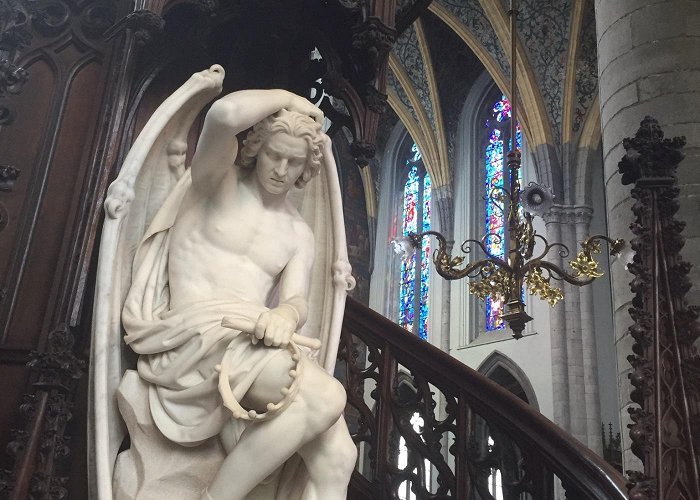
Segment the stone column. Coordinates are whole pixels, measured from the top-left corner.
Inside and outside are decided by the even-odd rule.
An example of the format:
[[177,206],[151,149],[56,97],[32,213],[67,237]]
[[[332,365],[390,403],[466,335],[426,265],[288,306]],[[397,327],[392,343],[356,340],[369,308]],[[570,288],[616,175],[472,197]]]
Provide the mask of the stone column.
[[[564,302],[556,305],[550,312],[554,418],[555,422],[597,453],[602,453],[600,422],[601,422],[597,365],[597,354],[593,326],[592,297],[590,287],[581,288],[564,283],[555,283],[555,286],[561,286],[565,295]],[[563,258],[553,251],[548,258],[563,269],[571,271],[568,262],[576,255],[580,241],[588,236],[592,212],[588,206],[554,206],[544,217],[547,224],[547,237],[550,243],[559,242],[568,246],[571,255]]]
[[[629,240],[631,236],[628,227],[633,218],[630,209],[632,204],[628,188],[621,185],[616,165],[624,154],[622,138],[634,136],[645,114],[656,118],[668,137],[685,135],[687,139],[686,156],[678,171],[681,190],[679,219],[689,223],[684,233],[687,243],[681,255],[694,265],[689,278],[696,284],[687,297],[691,304],[700,304],[700,209],[700,88],[700,2],[687,0],[595,0],[599,65],[599,86],[609,235]],[[626,270],[624,259],[619,259],[611,265],[613,305],[618,362],[624,469],[641,469],[640,465],[629,449],[630,443],[627,430],[630,386],[627,375],[631,369],[625,357],[631,353],[632,342],[627,331],[631,321],[627,312],[632,295],[628,286],[631,276]]]
[[[447,252],[451,252],[454,242],[454,204],[451,186],[445,186],[433,187],[432,192],[434,212],[431,214],[432,220],[437,220],[442,233],[446,237],[448,244]],[[450,326],[451,304],[451,287],[449,282],[443,282],[441,292],[441,302],[440,306],[441,318],[441,334],[439,347],[446,353],[450,353]],[[435,279],[442,279],[434,272]]]
[[[583,398],[585,402],[586,413],[585,422],[588,447],[602,456],[603,452],[601,429],[601,410],[598,377],[598,370],[597,349],[594,322],[593,299],[593,290],[591,285],[578,288],[579,300],[579,310],[584,382],[585,388]],[[592,210],[587,207],[580,207],[574,212],[575,218],[575,232],[577,246],[570,249],[573,253],[578,251],[580,243],[590,235],[590,224],[592,217]]]
[[[550,309],[551,360],[552,366],[553,408],[553,421],[564,430],[571,431],[570,419],[569,388],[569,370],[566,337],[566,320],[565,309],[561,303]],[[544,215],[547,231],[547,240],[561,242],[561,214],[557,211],[553,210]],[[551,256],[552,262],[562,266],[562,260],[557,253]]]

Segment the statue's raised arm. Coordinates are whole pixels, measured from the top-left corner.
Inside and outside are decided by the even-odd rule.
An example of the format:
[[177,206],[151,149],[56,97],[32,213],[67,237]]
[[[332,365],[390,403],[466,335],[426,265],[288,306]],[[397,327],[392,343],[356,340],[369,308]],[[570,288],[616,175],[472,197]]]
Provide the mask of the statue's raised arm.
[[269,90],[244,90],[232,93],[216,101],[207,114],[192,163],[192,180],[194,189],[202,189],[204,193],[212,193],[217,189],[226,174],[231,174],[232,159],[236,158],[238,150],[237,135],[272,115],[283,109],[309,116],[320,123],[323,117],[321,110],[302,97],[281,89]]
[[[305,99],[282,90],[239,91],[217,100],[209,109],[190,169],[184,165],[187,135],[196,116],[221,91],[223,68],[216,66],[195,75],[160,106],[136,140],[105,201],[106,217],[100,251],[93,333],[91,373],[92,443],[95,455],[91,498],[148,500],[343,499],[357,454],[342,417],[346,397],[342,386],[328,374],[334,365],[346,292],[354,285],[347,257],[337,174],[329,138],[321,132],[322,113]],[[294,333],[321,340],[320,355],[298,347]],[[135,367],[123,363],[127,348],[139,356]],[[239,154],[236,135],[252,127]],[[124,426],[130,436],[130,446],[117,456],[117,450],[124,447]]]

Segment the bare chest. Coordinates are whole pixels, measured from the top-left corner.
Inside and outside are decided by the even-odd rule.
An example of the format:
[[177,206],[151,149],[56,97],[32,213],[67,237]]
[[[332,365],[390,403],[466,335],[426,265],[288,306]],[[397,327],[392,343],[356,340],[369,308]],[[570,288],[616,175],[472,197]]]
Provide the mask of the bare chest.
[[196,268],[208,267],[217,268],[222,266],[248,272],[261,271],[268,277],[273,278],[280,274],[295,252],[295,242],[292,218],[283,212],[268,213],[258,210],[250,210],[245,207],[237,207],[237,210],[222,210],[214,211],[194,210],[179,218],[174,229],[171,245],[171,256],[179,260],[180,265]]

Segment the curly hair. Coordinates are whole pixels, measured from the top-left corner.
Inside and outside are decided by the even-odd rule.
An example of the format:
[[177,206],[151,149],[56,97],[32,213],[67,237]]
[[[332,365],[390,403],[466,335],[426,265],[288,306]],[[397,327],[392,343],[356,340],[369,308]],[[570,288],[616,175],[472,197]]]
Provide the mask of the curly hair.
[[308,116],[297,112],[281,109],[280,111],[258,122],[248,134],[241,149],[239,162],[242,167],[251,168],[255,165],[256,158],[261,148],[269,137],[275,133],[282,132],[305,140],[308,146],[308,153],[306,165],[302,173],[295,183],[295,187],[302,188],[320,171],[322,155],[321,148],[322,142],[321,125]]

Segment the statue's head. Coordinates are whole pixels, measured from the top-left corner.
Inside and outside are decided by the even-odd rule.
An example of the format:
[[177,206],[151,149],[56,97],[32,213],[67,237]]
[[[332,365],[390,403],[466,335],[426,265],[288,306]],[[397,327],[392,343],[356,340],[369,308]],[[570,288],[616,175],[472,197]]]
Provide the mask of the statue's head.
[[243,142],[239,162],[242,167],[254,167],[259,160],[258,156],[262,150],[275,149],[275,141],[281,145],[289,141],[284,136],[303,140],[306,145],[304,166],[295,182],[296,187],[301,188],[320,171],[322,156],[321,148],[322,144],[322,138],[321,125],[309,116],[284,109],[264,119],[255,125]]

